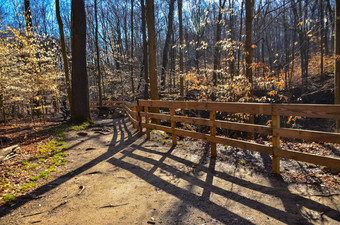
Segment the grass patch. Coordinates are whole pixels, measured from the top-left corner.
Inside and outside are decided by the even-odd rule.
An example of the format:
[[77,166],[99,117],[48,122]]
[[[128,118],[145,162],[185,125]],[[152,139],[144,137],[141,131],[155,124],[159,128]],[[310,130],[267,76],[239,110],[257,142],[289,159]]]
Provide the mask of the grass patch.
[[8,194],[3,197],[3,198],[6,202],[10,202],[10,201],[14,200],[14,195],[12,194]]
[[31,187],[37,186],[36,185],[36,183],[33,182],[25,184],[20,187],[19,186],[19,190],[25,190]]
[[33,176],[29,178],[31,181],[35,181],[39,180],[39,176]]
[[53,155],[65,149],[66,147],[66,145],[64,141],[59,141],[52,139],[46,144],[39,145],[35,148],[37,148],[37,154],[40,155],[44,156]]
[[32,169],[36,169],[38,165],[36,164],[32,164],[32,166],[31,164],[29,168]]
[[41,178],[46,178],[50,172],[51,171],[45,170],[43,171],[39,174],[40,179]]
[[80,125],[74,125],[69,127],[68,130],[73,130],[77,131],[82,130],[91,125],[91,123],[89,122],[85,122]]
[[39,178],[46,178],[51,172],[55,172],[57,170],[55,166],[52,166],[46,170],[42,171],[39,175]]

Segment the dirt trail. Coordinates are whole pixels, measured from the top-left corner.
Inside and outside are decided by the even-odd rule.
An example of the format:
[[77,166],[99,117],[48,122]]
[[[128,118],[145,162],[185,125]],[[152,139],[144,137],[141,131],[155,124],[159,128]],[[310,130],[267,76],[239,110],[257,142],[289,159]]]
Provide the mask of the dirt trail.
[[76,131],[69,132],[66,138],[68,145],[68,162],[64,175],[39,188],[27,195],[20,198],[12,207],[11,211],[0,211],[0,224],[340,224],[340,195],[324,195],[315,191],[306,185],[290,185],[286,183],[278,176],[270,176],[256,172],[245,167],[238,167],[209,157],[208,149],[202,149],[202,154],[196,154],[180,144],[176,147],[156,141],[146,141],[144,136],[138,135],[126,118],[125,119],[105,120],[99,121],[106,128],[101,131],[94,129],[87,130],[88,136],[79,136]]

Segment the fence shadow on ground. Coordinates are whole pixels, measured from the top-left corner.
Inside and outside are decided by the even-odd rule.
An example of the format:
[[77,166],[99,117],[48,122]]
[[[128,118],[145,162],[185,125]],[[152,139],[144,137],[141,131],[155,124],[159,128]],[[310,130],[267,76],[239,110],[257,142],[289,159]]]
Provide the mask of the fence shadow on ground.
[[[217,204],[210,200],[211,194],[216,194],[248,207],[284,223],[291,224],[312,224],[303,216],[301,211],[303,207],[317,211],[323,211],[325,215],[337,221],[340,221],[339,212],[327,206],[296,194],[291,193],[288,189],[288,185],[284,182],[280,176],[269,177],[272,187],[265,186],[247,181],[237,177],[220,172],[215,170],[216,159],[209,156],[207,148],[204,154],[197,166],[196,170],[206,173],[206,179],[203,181],[195,176],[195,173],[192,175],[166,163],[165,160],[169,159],[182,164],[188,167],[192,166],[193,162],[177,156],[173,154],[175,148],[171,147],[167,152],[162,152],[146,147],[140,145],[132,144],[129,149],[125,149],[120,152],[123,156],[119,159],[112,157],[107,161],[113,165],[129,171],[150,184],[159,189],[180,199],[184,203],[180,206],[177,206],[180,211],[183,218],[183,207],[190,205],[197,208],[211,216],[213,218],[221,222],[228,223],[237,221],[238,224],[252,224],[252,222],[228,210],[227,208]],[[260,193],[272,196],[281,200],[284,210],[271,206],[241,195],[235,192],[217,186],[213,184],[213,180],[217,178]],[[156,169],[163,170],[175,175],[179,178],[189,182],[191,186],[197,186],[202,188],[203,192],[201,196],[196,195],[189,190],[179,187],[174,184],[163,179],[155,174]],[[147,170],[135,164],[127,162],[128,157],[138,161],[152,165],[151,169]],[[156,154],[162,157],[158,160],[135,153],[136,150],[151,154]],[[208,167],[201,165],[204,160],[210,161]]]
[[[205,151],[205,154],[201,157],[199,162],[196,166],[196,170],[204,172],[206,176],[205,180],[199,179],[196,173],[191,174],[180,170],[174,166],[168,164],[164,161],[169,160],[191,167],[193,162],[173,154],[176,149],[172,146],[165,152],[155,150],[151,147],[144,146],[145,141],[140,141],[141,135],[130,131],[125,121],[126,119],[115,119],[113,125],[113,136],[108,148],[108,151],[74,170],[48,183],[25,195],[18,198],[12,203],[11,207],[7,206],[0,207],[0,217],[4,216],[35,198],[43,195],[98,164],[105,161],[130,172],[157,188],[181,200],[182,205],[177,206],[178,212],[188,205],[192,206],[204,212],[220,222],[229,223],[237,221],[237,224],[253,224],[252,222],[230,210],[226,206],[217,204],[211,200],[211,195],[216,194],[239,204],[241,204],[284,223],[291,224],[310,224],[308,220],[302,215],[301,211],[302,207],[317,211],[321,211],[330,218],[340,222],[339,212],[327,206],[314,201],[292,193],[288,189],[287,185],[278,177],[267,177],[271,182],[277,184],[281,182],[282,186],[276,185],[269,187],[255,183],[224,173],[215,170],[216,164],[216,158],[210,158],[208,147]],[[254,191],[281,199],[285,210],[279,209],[272,206],[241,195],[238,193],[215,185],[213,180],[217,178]],[[155,173],[158,168],[168,172],[189,183],[193,186],[198,186],[204,190],[200,196],[195,194],[191,191],[178,186],[161,178]],[[128,158],[144,163],[148,163],[152,166],[149,171],[135,164],[122,160]],[[161,157],[157,160],[144,155],[155,154]],[[118,153],[124,155],[120,158],[112,157]],[[134,151],[141,151],[148,154],[140,155]],[[204,166],[204,162],[209,162],[209,166]],[[118,133],[120,133],[120,138],[118,141]]]

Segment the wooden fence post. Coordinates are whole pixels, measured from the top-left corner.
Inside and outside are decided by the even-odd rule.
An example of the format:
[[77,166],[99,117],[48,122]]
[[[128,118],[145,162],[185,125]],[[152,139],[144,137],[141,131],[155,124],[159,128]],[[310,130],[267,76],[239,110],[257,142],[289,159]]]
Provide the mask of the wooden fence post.
[[137,114],[138,127],[138,131],[141,132],[142,132],[142,127],[141,122],[142,124],[141,112],[141,108],[139,104],[139,102],[137,99],[137,105],[136,107],[138,115]]
[[[215,157],[217,156],[216,143],[214,142],[210,142],[211,152],[211,156]],[[216,135],[216,127],[213,123],[210,127],[210,135],[211,137],[215,137]],[[209,117],[210,121],[214,122],[216,117],[216,111],[210,111],[209,113]]]
[[[273,131],[272,141],[273,151],[272,168],[273,173],[280,174],[280,157],[277,156],[276,150],[279,149],[280,149],[280,136],[276,135],[275,136]],[[280,128],[280,116],[278,115],[272,115],[272,128]]]
[[150,140],[150,130],[147,126],[149,122],[148,111],[148,106],[144,106],[145,117],[146,131],[147,139]]
[[177,145],[177,136],[175,132],[176,125],[176,121],[173,120],[173,116],[175,116],[175,110],[174,108],[170,108],[171,120],[172,136],[172,142],[173,146]]

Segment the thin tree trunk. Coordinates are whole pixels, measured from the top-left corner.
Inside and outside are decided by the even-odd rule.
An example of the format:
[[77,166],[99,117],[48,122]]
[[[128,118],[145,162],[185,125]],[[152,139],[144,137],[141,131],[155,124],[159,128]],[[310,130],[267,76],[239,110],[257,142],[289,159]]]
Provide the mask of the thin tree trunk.
[[56,15],[58,23],[59,29],[61,46],[62,54],[64,69],[65,74],[66,86],[68,97],[70,107],[72,106],[71,101],[72,98],[71,93],[72,95],[71,86],[70,75],[69,71],[69,67],[67,58],[66,49],[65,39],[63,25],[62,20],[60,14],[60,9],[59,0],[56,0]]
[[245,5],[246,11],[246,40],[245,44],[246,60],[246,76],[248,79],[250,86],[250,95],[251,99],[253,97],[252,90],[253,81],[252,72],[252,60],[253,56],[252,39],[252,26],[253,18],[254,4],[254,0],[246,0],[246,7]]
[[219,0],[219,11],[217,23],[216,28],[216,36],[214,50],[214,61],[213,80],[213,85],[216,86],[217,86],[217,70],[220,69],[220,43],[219,43],[221,39],[222,21],[222,11],[225,5],[226,1],[227,0],[223,0],[223,2],[222,4],[222,0]]
[[237,60],[237,76],[239,76],[240,70],[240,66],[241,50],[242,33],[243,25],[243,12],[244,0],[242,0],[241,5],[240,18],[240,22],[239,39],[238,47]]
[[[246,58],[246,76],[248,79],[250,87],[249,95],[250,101],[253,101],[253,87],[252,66],[253,50],[252,43],[252,24],[253,20],[254,4],[255,0],[246,0],[245,6],[246,10],[246,40],[245,44]],[[252,124],[254,123],[254,115],[250,115],[249,118],[248,122]],[[254,139],[254,133],[248,133],[249,135],[249,139]]]
[[148,61],[148,46],[146,34],[146,20],[145,16],[146,12],[144,2],[144,0],[141,0],[142,18],[142,27],[143,45],[143,62],[144,80],[145,80],[144,85],[144,99],[148,99],[149,97],[149,86]]
[[180,96],[183,101],[184,98],[184,69],[183,54],[184,42],[183,37],[183,33],[182,14],[182,0],[178,0],[178,10],[179,28],[179,36],[180,40],[179,55],[179,65],[180,83]]
[[99,106],[102,106],[102,83],[101,79],[102,79],[101,75],[100,64],[100,54],[99,50],[98,35],[98,27],[97,4],[97,0],[94,0],[95,18],[95,24],[96,22],[95,29],[95,36],[96,54],[96,58],[98,81],[98,94]]
[[31,37],[32,33],[32,17],[31,13],[30,0],[24,0],[24,5],[25,9],[24,16],[26,24],[26,33],[28,37]]
[[323,45],[324,41],[324,17],[323,4],[323,0],[320,0],[320,33],[320,52],[321,54],[320,65],[321,81],[323,81],[325,80],[324,69],[324,49]]
[[166,70],[168,63],[168,58],[170,42],[170,38],[172,31],[173,22],[174,12],[174,6],[175,0],[170,0],[169,6],[168,21],[168,27],[166,36],[165,43],[163,51],[162,65],[161,72],[161,89],[164,90],[165,90],[166,82]]
[[131,0],[131,46],[130,69],[131,89],[132,87],[132,101],[135,101],[136,99],[136,97],[135,88],[133,75],[134,71],[134,65],[133,67],[134,61],[134,49],[133,51],[134,45],[134,31],[133,14],[133,4],[134,0]]
[[[335,83],[334,87],[335,91],[335,104],[340,104],[340,18],[339,20],[340,14],[340,4],[339,0],[336,1],[335,12],[335,39],[334,43],[335,49]],[[336,125],[336,132],[339,132],[340,134],[340,120],[338,119],[337,118]]]

